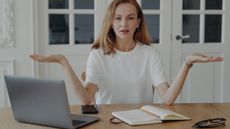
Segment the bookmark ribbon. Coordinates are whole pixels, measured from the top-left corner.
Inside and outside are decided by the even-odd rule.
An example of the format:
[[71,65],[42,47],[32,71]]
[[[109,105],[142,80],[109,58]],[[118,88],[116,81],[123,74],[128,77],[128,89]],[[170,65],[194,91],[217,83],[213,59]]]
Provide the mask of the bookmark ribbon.
[[116,117],[112,117],[110,120],[110,123],[115,124],[117,124],[124,123],[124,122],[117,118]]

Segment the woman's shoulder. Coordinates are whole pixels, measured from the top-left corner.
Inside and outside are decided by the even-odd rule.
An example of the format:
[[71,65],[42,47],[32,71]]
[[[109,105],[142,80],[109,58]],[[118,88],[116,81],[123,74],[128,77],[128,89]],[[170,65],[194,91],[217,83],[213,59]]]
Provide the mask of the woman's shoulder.
[[98,49],[93,48],[90,52],[91,57],[92,55],[95,56],[103,56],[104,54],[102,49],[100,48],[96,48]]

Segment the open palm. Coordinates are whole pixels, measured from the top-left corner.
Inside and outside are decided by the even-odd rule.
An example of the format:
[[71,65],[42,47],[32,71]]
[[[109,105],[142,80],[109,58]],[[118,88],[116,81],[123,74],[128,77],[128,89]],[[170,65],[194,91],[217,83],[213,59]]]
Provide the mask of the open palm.
[[53,55],[45,56],[37,54],[33,54],[29,56],[35,61],[47,63],[57,63],[61,64],[62,62],[66,60],[66,58],[62,55]]
[[199,53],[195,53],[191,55],[186,57],[186,61],[190,64],[197,63],[203,63],[212,62],[216,62],[223,61],[223,58],[222,57],[218,57],[210,56],[203,54]]

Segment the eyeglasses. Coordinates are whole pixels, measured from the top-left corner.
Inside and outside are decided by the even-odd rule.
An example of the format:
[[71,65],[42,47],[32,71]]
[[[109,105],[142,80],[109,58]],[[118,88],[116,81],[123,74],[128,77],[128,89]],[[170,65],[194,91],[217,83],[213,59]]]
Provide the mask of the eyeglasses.
[[225,125],[225,123],[226,119],[224,118],[212,118],[214,119],[209,119],[200,121],[196,123],[191,127],[196,128],[211,128],[220,127],[224,127]]

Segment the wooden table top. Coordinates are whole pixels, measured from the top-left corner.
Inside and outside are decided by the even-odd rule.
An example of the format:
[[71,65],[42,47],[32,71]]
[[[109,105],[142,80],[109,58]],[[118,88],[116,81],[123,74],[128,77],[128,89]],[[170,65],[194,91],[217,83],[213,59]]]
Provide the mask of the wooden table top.
[[[111,112],[114,111],[118,111],[134,109],[138,109],[145,104],[133,104],[111,105],[99,105],[99,109],[100,113],[96,115],[91,115],[94,116],[98,116],[102,119],[100,121],[82,128],[85,129],[192,129],[192,125],[197,122],[201,120],[219,117],[223,117],[226,118],[226,126],[221,128],[221,129],[225,129],[230,128],[230,103],[206,104],[192,104],[188,103],[190,104],[175,104],[171,106],[169,106],[161,104],[154,104],[154,106],[157,106],[162,108],[166,108],[189,117],[193,119],[188,121],[183,121],[165,122],[158,124],[143,125],[137,126],[131,126],[124,123],[118,124],[111,124],[108,120],[112,117]],[[10,108],[8,107],[6,108],[0,108],[0,129],[53,129],[55,128],[43,126],[31,124],[22,123],[14,120],[14,118]],[[77,106],[70,106],[71,112],[71,113],[75,114],[79,114],[80,112],[80,107],[79,105]],[[217,129],[219,128],[214,128]]]

